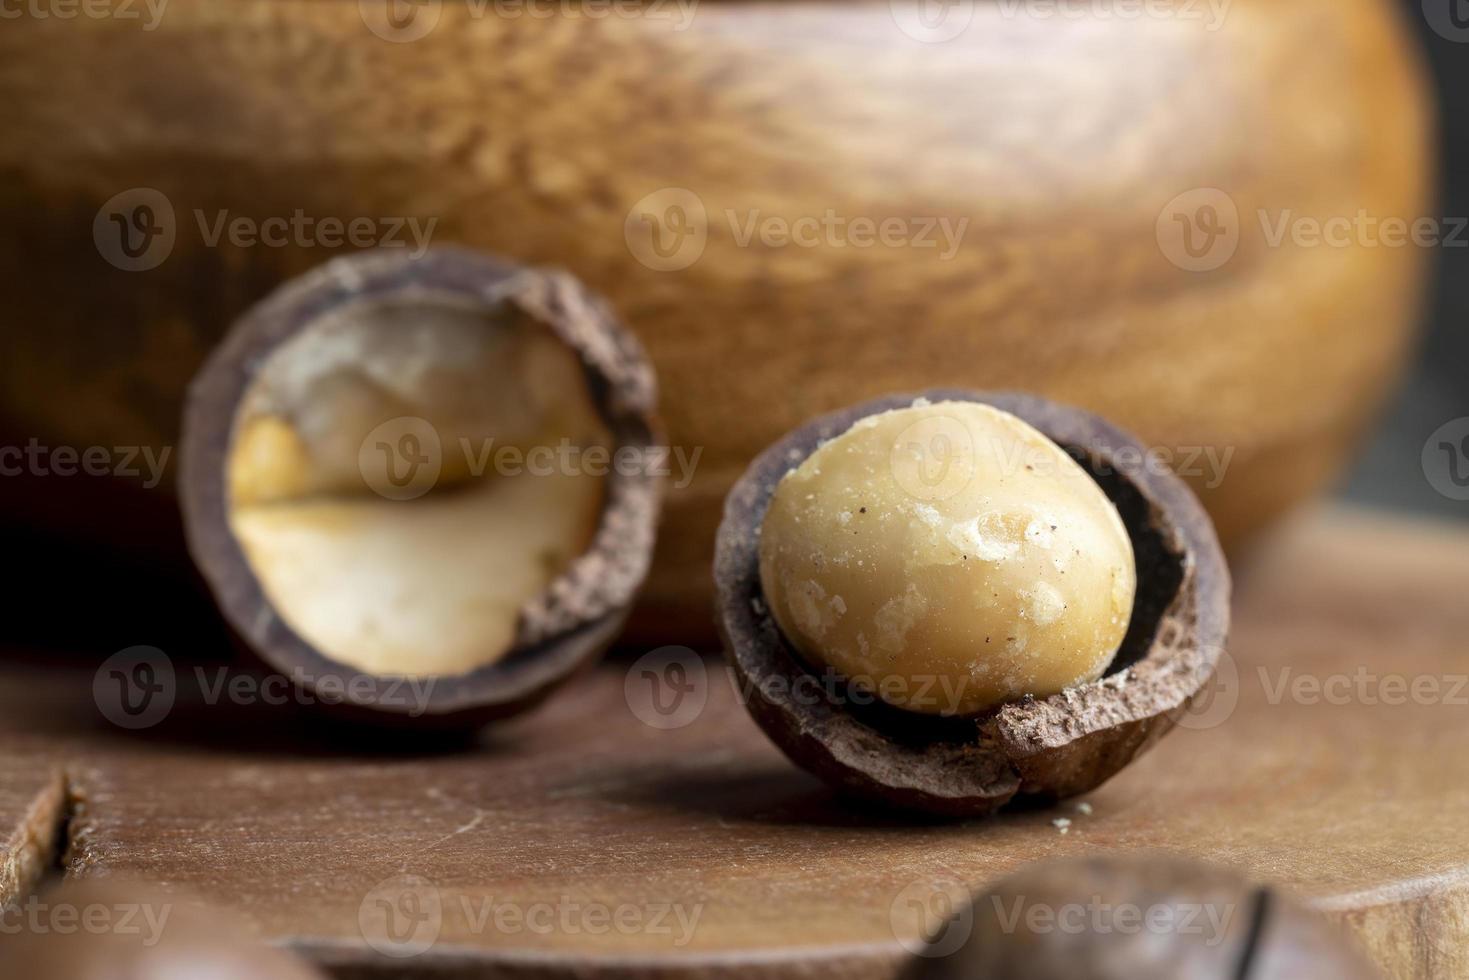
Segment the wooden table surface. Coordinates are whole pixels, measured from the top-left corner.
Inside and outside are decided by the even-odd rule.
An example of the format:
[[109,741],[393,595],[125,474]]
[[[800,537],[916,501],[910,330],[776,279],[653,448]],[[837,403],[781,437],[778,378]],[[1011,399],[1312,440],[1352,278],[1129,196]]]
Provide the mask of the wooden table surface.
[[184,651],[170,651],[178,695],[161,723],[130,732],[104,721],[92,696],[92,672],[11,663],[0,672],[0,842],[0,901],[27,889],[44,866],[61,861],[70,875],[125,874],[197,896],[242,916],[268,941],[296,948],[342,975],[481,976],[498,967],[517,976],[892,976],[926,926],[933,897],[980,885],[1035,859],[1101,851],[1166,850],[1231,865],[1295,891],[1354,936],[1392,977],[1465,978],[1469,965],[1469,530],[1329,508],[1291,520],[1238,567],[1234,638],[1214,697],[1155,750],[1088,798],[1089,814],[1072,803],[968,823],[922,823],[862,808],[791,767],[746,717],[719,662],[684,658],[685,701],[669,718],[650,711],[646,663],[610,662],[574,684],[537,713],[452,747],[328,727],[287,708],[205,702],[218,667],[197,675]]

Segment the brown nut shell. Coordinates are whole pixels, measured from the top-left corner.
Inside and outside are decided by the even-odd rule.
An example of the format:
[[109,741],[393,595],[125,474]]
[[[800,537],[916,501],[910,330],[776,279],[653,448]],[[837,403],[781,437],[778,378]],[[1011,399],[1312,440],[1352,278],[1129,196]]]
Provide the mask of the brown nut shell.
[[629,447],[652,459],[659,439],[655,372],[640,345],[604,302],[563,271],[530,269],[465,249],[437,247],[416,258],[397,251],[364,252],[336,259],[278,289],[239,319],[192,383],[184,414],[181,453],[181,503],[190,551],[228,622],[263,663],[319,694],[318,703],[341,707],[360,720],[474,724],[525,711],[599,654],[614,640],[648,571],[662,496],[661,480],[654,467],[608,469],[603,504],[589,545],[539,595],[520,608],[513,647],[502,659],[464,673],[433,676],[424,696],[404,697],[402,677],[370,675],[331,659],[291,627],[273,608],[230,525],[227,468],[237,413],[269,354],[323,317],[354,304],[448,301],[488,311],[510,307],[547,329],[577,356],[593,402],[616,450]]
[[749,711],[771,739],[796,763],[833,785],[898,807],[952,816],[980,815],[994,811],[1018,796],[1056,799],[1090,791],[1119,771],[1167,732],[1209,681],[1223,650],[1229,623],[1229,574],[1212,525],[1196,498],[1181,480],[1153,461],[1139,441],[1087,412],[1025,394],[938,390],[921,393],[929,401],[977,401],[1014,414],[1054,440],[1091,474],[1117,508],[1133,544],[1138,580],[1131,625],[1104,677],[1047,698],[1015,701],[973,718],[926,718],[811,682],[812,674],[783,636],[763,601],[758,565],[759,530],[777,482],[825,441],[840,435],[862,417],[908,406],[920,395],[890,396],[817,418],[769,447],[756,458],[730,492],[718,534],[714,570],[719,621],[725,649]]
[[905,972],[905,980],[966,980],[978,977],[1003,977],[1009,980],[1369,980],[1377,975],[1344,936],[1289,896],[1226,869],[1167,855],[1146,853],[1048,861],[1028,867],[987,888],[949,920]]

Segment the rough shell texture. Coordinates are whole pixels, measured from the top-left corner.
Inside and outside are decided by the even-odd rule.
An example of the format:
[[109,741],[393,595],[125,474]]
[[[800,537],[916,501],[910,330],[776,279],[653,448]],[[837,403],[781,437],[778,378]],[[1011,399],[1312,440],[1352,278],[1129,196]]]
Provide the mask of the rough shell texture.
[[981,718],[929,720],[878,705],[858,704],[831,685],[811,683],[812,675],[786,642],[760,598],[757,533],[774,487],[783,473],[863,416],[912,404],[914,395],[888,397],[816,419],[777,442],[758,456],[728,496],[717,540],[714,574],[721,631],[729,658],[755,720],[794,761],[833,784],[901,807],[953,815],[986,814],[1019,795],[1058,798],[1089,791],[1116,773],[1170,729],[1208,681],[1224,648],[1228,626],[1229,575],[1210,521],[1193,495],[1177,477],[1150,463],[1137,440],[1087,413],[1023,394],[935,390],[922,394],[931,401],[979,400],[1015,414],[1049,436],[1086,466],[1118,508],[1133,542],[1139,583],[1129,632],[1104,678],[1048,698],[1010,703]]
[[1376,975],[1345,938],[1287,896],[1224,869],[1157,853],[1052,861],[1027,868],[988,888],[949,922],[908,970],[908,980],[966,980],[993,977],[1009,980],[1369,980]]
[[[644,466],[634,473],[608,472],[606,504],[592,544],[548,589],[521,611],[516,648],[501,661],[463,675],[434,678],[423,698],[406,696],[400,679],[365,676],[324,656],[275,614],[228,524],[226,465],[237,408],[267,353],[329,311],[345,304],[391,298],[401,301],[447,295],[482,302],[487,310],[508,302],[520,307],[580,354],[592,392],[617,445],[647,450],[656,443],[656,378],[641,348],[603,303],[563,272],[530,270],[464,250],[440,248],[413,260],[401,252],[370,252],[337,259],[275,293],[246,314],[212,356],[191,387],[183,425],[181,496],[189,547],[230,624],[272,668],[299,675],[329,699],[371,711],[471,721],[511,714],[533,704],[613,640],[649,566],[661,497],[661,481]],[[324,685],[345,686],[344,696]]]

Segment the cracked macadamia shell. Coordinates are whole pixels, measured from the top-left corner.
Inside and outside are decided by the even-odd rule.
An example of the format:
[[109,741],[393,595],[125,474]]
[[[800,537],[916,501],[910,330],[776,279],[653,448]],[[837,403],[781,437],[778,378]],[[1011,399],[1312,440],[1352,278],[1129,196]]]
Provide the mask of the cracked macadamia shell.
[[[526,268],[460,249],[437,248],[420,257],[380,250],[339,258],[282,288],[247,313],[211,357],[193,385],[184,421],[183,502],[190,547],[227,618],[256,654],[303,685],[347,692],[333,699],[381,713],[476,721],[513,713],[535,702],[613,640],[648,569],[661,495],[653,369],[638,344],[605,304],[564,272]],[[407,698],[401,678],[426,681]]]
[[1089,475],[1056,444],[1015,416],[980,402],[921,403],[865,417],[820,447],[780,480],[760,528],[760,571],[763,593],[784,635],[813,666],[831,668],[856,685],[901,708],[937,714],[972,714],[1024,695],[1048,696],[1101,676],[1125,635],[1133,604],[1135,575],[1131,543],[1115,507]]
[[1047,861],[1032,865],[987,887],[966,908],[958,908],[901,977],[905,980],[1218,980],[1367,980],[1377,975],[1340,932],[1288,894],[1251,882],[1234,871],[1161,853],[1140,852]]
[[[792,760],[837,787],[899,807],[958,817],[988,813],[1019,797],[1057,799],[1093,790],[1170,730],[1210,680],[1224,648],[1228,626],[1229,576],[1212,526],[1190,489],[1152,457],[1138,440],[1084,411],[1028,395],[947,389],[885,398],[814,419],[760,453],[726,498],[714,569],[720,632],[744,703],[765,732]],[[809,629],[822,609],[796,611],[802,581],[813,580],[833,599],[879,631],[884,608],[910,586],[944,597],[955,626],[913,623],[893,658],[901,669],[947,657],[967,670],[966,646],[985,646],[963,614],[963,598],[989,579],[939,562],[958,543],[961,564],[968,549],[1040,560],[1047,549],[1025,550],[1026,533],[1071,541],[1072,551],[1089,548],[1085,572],[1094,586],[1060,598],[1100,616],[1102,629],[1076,634],[1115,649],[1098,670],[1089,653],[1070,662],[1078,677],[1058,690],[1004,700],[974,714],[909,710],[813,656]],[[970,426],[919,422],[916,438],[900,437],[890,466],[865,451],[842,463],[842,435],[858,425],[875,425],[882,444],[919,398],[935,407],[954,401],[979,409],[947,408],[948,415],[991,422],[1008,412],[1062,452],[1105,497],[1105,505],[1087,492],[992,493],[1017,513],[1028,507],[1055,512],[1057,527],[1007,517],[1003,534],[988,534],[963,489],[963,455],[952,450]],[[850,553],[850,568],[830,561],[829,533],[868,517],[860,490],[895,487],[914,495],[950,493],[946,511],[933,499],[914,504],[894,494],[891,531],[872,553]],[[1022,576],[1008,606],[975,603],[971,613],[1035,625],[1034,577]],[[821,546],[822,569],[800,548],[782,555],[780,535],[807,519],[802,508],[826,498],[814,511],[815,528],[787,538]],[[1136,579],[1120,643],[1111,638],[1111,609],[1124,593],[1128,552]],[[801,469],[808,460],[834,480],[810,501],[803,492],[778,501],[802,482]],[[821,639],[842,653],[831,637],[857,636],[834,619]],[[911,444],[945,449],[926,458],[904,459]],[[1038,460],[1054,460],[1054,451],[1025,434]],[[768,517],[773,528],[789,521],[772,544],[763,540]],[[854,570],[881,559],[870,583]],[[816,573],[781,583],[778,576],[792,570]],[[925,557],[912,569],[904,559],[916,550]],[[1030,486],[1023,459],[1016,485]],[[1115,539],[1114,510],[1127,544]]]

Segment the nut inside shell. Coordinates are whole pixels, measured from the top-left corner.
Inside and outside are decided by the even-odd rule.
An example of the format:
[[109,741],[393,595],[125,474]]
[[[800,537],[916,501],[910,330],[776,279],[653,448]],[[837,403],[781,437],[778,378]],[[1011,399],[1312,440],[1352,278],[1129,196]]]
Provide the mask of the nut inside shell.
[[[903,808],[960,816],[987,814],[1017,797],[1062,798],[1091,790],[1119,771],[1169,730],[1211,679],[1228,631],[1229,576],[1212,524],[1186,484],[1160,466],[1136,439],[1089,413],[1026,394],[940,390],[883,398],[815,419],[758,455],[727,497],[714,566],[720,630],[733,671],[754,719],[793,761],[834,785]],[[1129,628],[1103,677],[1046,698],[1024,698],[973,717],[925,717],[819,682],[782,632],[763,601],[758,559],[759,530],[778,481],[824,442],[840,435],[866,416],[906,407],[920,397],[932,402],[975,401],[1009,412],[1049,437],[1090,473],[1117,509],[1132,543],[1138,580]]]
[[1015,980],[1365,980],[1376,975],[1345,938],[1292,897],[1249,880],[1231,870],[1165,854],[1145,853],[1055,860],[1032,865],[992,885],[955,912],[905,972],[906,980],[964,980],[975,977],[1003,977]]
[[285,285],[241,317],[192,383],[183,422],[181,499],[190,549],[227,620],[261,659],[322,698],[381,716],[477,721],[510,714],[532,705],[612,642],[648,569],[661,497],[654,372],[642,349],[605,304],[563,271],[531,269],[461,249],[435,248],[416,258],[393,252],[368,252],[337,259]]

